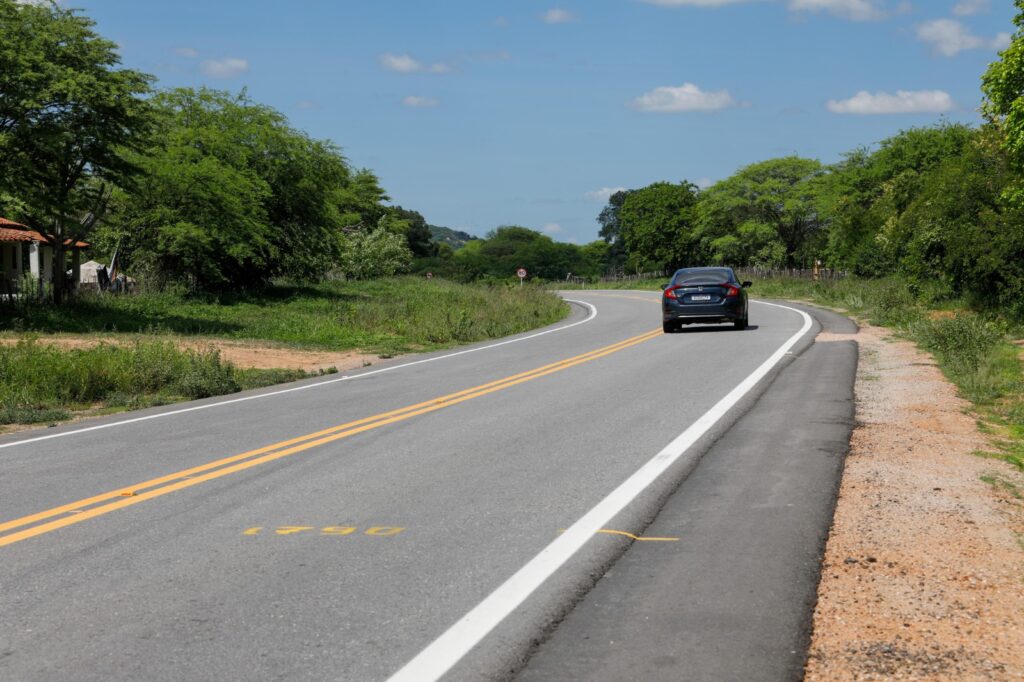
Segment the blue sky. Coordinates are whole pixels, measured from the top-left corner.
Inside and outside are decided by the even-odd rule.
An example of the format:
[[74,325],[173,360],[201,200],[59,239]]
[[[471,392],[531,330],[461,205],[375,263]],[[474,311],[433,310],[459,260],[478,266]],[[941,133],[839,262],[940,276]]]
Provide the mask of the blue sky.
[[715,182],[750,163],[793,152],[831,162],[856,146],[874,143],[904,128],[940,120],[978,122],[979,78],[1013,31],[1010,0],[572,0],[557,3],[531,0],[178,0],[172,3],[131,0],[74,0],[122,50],[124,64],[157,75],[159,87],[206,85],[235,92],[245,86],[252,97],[285,113],[295,126],[338,143],[353,165],[374,169],[396,203],[424,214],[428,221],[481,235],[502,224],[518,224],[545,231],[558,240],[584,243],[597,237],[596,217],[610,188],[642,186],[657,180]]

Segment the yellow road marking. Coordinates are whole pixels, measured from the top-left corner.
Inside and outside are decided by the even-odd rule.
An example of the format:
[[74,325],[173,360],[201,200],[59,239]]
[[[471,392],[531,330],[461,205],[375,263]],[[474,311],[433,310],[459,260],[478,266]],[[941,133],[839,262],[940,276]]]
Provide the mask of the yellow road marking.
[[238,472],[334,441],[461,403],[594,360],[661,336],[660,330],[654,330],[583,354],[430,400],[283,441],[81,500],[6,522],[0,524],[0,532],[73,513],[20,531],[0,536],[0,547],[18,542],[167,494]]
[[[665,537],[643,536],[638,536],[628,532],[624,531],[609,529],[602,529],[595,531],[595,533],[610,534],[628,537],[636,541],[646,541],[669,542],[678,541],[681,539],[677,537]],[[566,529],[560,529],[558,533],[564,533]]]
[[679,541],[680,538],[676,537],[652,537],[646,536],[642,537],[623,531],[607,529],[603,529],[596,531],[598,533],[619,535],[628,537],[636,541],[647,542],[668,542]]

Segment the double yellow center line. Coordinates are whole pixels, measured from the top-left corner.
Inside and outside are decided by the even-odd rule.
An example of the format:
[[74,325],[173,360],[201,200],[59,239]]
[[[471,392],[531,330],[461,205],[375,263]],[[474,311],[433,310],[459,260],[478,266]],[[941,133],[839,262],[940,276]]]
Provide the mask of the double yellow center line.
[[661,335],[661,330],[654,330],[599,349],[471,388],[398,409],[357,420],[252,450],[67,504],[9,521],[0,523],[0,547],[12,544],[180,490],[235,473],[325,444],[420,415],[439,410],[607,356]]

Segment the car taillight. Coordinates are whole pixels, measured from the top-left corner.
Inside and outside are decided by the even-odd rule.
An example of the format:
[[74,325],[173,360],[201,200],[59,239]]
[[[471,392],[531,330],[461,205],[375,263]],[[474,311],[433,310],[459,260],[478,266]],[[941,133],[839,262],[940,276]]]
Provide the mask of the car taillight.
[[675,300],[679,300],[675,293],[675,291],[683,287],[677,285],[664,289],[664,297],[670,299]]
[[729,283],[724,283],[726,284],[720,285],[727,288],[725,296],[730,297],[739,296],[739,288]]

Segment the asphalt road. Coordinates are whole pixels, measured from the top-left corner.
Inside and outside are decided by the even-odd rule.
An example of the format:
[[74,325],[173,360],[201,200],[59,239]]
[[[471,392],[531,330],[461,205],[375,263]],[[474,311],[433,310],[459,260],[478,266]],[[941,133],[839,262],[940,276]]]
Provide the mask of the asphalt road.
[[[828,316],[754,302],[749,331],[702,329],[662,335],[656,293],[573,291],[574,314],[559,326],[507,340],[373,367],[360,373],[0,438],[0,680],[342,679],[357,680],[503,679],[520,672],[535,679],[595,679],[584,644],[607,633],[576,630],[573,616],[596,608],[592,620],[613,622],[666,671],[694,670],[683,636],[644,637],[643,626],[652,619],[683,634],[703,623],[685,616],[688,605],[727,602],[715,633],[721,653],[753,664],[787,658],[761,679],[785,679],[803,653],[778,653],[802,641],[821,545],[828,527],[848,426],[855,355],[818,352],[813,340],[821,324],[842,325]],[[771,522],[782,545],[752,541],[744,523],[730,520],[726,489],[743,520],[788,504]],[[599,598],[627,599],[638,580],[674,594],[614,615]],[[789,632],[770,641],[750,637],[742,618]],[[806,363],[815,391],[795,390],[789,376]],[[681,592],[679,570],[713,571],[717,581],[689,581]],[[771,568],[760,582],[749,567],[763,555]],[[727,599],[731,574],[751,597]],[[821,466],[808,466],[807,448],[820,448]],[[813,408],[831,400],[838,407],[820,419]],[[633,542],[656,531],[679,540]],[[785,617],[764,619],[778,602]],[[774,404],[774,418],[758,410]],[[740,428],[757,417],[760,428]]]

